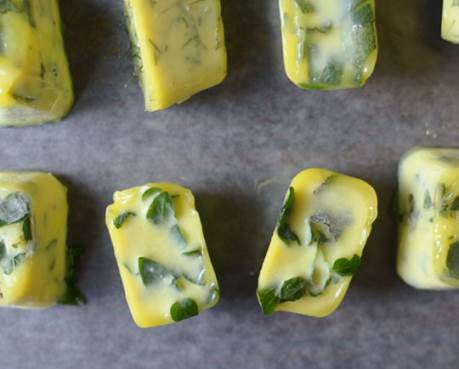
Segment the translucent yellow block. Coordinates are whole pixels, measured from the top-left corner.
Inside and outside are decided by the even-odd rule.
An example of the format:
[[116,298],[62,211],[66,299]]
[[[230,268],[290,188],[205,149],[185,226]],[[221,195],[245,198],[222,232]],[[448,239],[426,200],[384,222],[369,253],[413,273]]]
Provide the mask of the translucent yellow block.
[[443,6],[442,29],[442,38],[453,43],[459,43],[459,0],[443,0]]
[[54,305],[62,296],[67,288],[65,282],[67,217],[68,209],[66,195],[66,189],[52,174],[27,172],[5,172],[0,174],[0,306],[30,307],[48,307]]
[[131,48],[136,68],[136,73],[139,77],[144,94],[146,111],[155,111],[165,109],[174,104],[183,102],[196,93],[221,83],[226,75],[227,61],[222,18],[220,0],[154,0],[125,0],[125,6],[131,41]]
[[72,84],[62,39],[60,18],[57,0],[2,0],[0,6],[0,125],[7,126],[23,126],[59,120],[67,114],[73,104],[73,95]]
[[259,276],[257,295],[264,314],[270,314],[276,311],[286,311],[316,317],[324,317],[335,311],[344,297],[353,276],[359,267],[362,253],[373,223],[377,216],[377,197],[372,187],[364,181],[323,169],[307,169],[295,176],[286,195],[285,201]]
[[399,167],[398,220],[398,247],[397,270],[401,278],[407,283],[417,288],[428,289],[442,289],[459,288],[459,149],[415,148],[407,153],[401,160]]
[[363,85],[373,72],[377,59],[378,45],[375,22],[375,7],[374,0],[279,0],[282,24],[282,38],[285,70],[290,80],[300,88],[311,89],[328,90],[359,87]]
[[137,325],[144,328],[172,323],[194,316],[206,309],[213,307],[219,300],[219,288],[206,246],[199,215],[195,208],[194,198],[191,191],[179,185],[170,183],[149,183],[145,185],[114,193],[114,203],[107,208],[106,222],[112,241],[128,304],[133,318]]

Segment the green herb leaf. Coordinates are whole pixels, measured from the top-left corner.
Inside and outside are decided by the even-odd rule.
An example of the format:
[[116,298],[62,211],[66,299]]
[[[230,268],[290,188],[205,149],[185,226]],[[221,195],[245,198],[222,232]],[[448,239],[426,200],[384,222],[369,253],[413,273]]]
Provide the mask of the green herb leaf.
[[450,276],[454,278],[459,279],[459,242],[454,242],[456,243],[451,244],[448,252],[447,259],[447,267],[449,271]]
[[197,248],[189,251],[183,252],[182,255],[193,257],[198,257],[202,256],[202,252],[201,248]]
[[22,233],[23,231],[23,237],[26,242],[32,240],[32,236],[31,221],[30,217],[27,217],[23,222]]
[[86,298],[76,285],[77,273],[77,266],[82,255],[83,248],[78,246],[67,246],[66,251],[66,267],[65,280],[66,289],[62,297],[58,301],[59,304],[66,305],[82,305],[86,303]]
[[10,275],[25,258],[26,254],[24,253],[19,253],[13,257],[2,264],[3,270],[3,271],[6,275]]
[[178,225],[173,225],[170,230],[170,234],[172,238],[179,246],[184,247],[187,245],[187,242],[185,237],[181,229]]
[[333,271],[342,276],[351,276],[355,275],[355,274],[359,268],[361,263],[361,258],[357,255],[353,255],[352,259],[342,258],[337,259],[334,263],[333,267]]
[[151,187],[142,194],[142,200],[145,200],[154,195],[161,192],[162,190],[159,188],[155,187]]
[[190,298],[185,298],[173,304],[170,309],[170,314],[173,321],[178,322],[190,318],[199,314],[198,306],[194,300]]
[[278,297],[274,288],[269,288],[259,291],[257,291],[257,294],[258,300],[264,314],[266,315],[270,315],[274,312],[276,307],[280,302],[279,298]]
[[170,285],[177,285],[177,280],[176,276],[161,264],[153,260],[143,257],[138,258],[138,266],[140,274],[142,281],[145,286],[149,286],[157,283],[164,282]]
[[22,221],[30,213],[29,206],[29,202],[27,198],[23,195],[19,193],[12,193],[7,196],[0,204],[0,226],[10,225]]
[[296,277],[290,279],[283,282],[280,292],[280,302],[295,301],[301,298],[305,295],[305,279],[301,277]]
[[457,197],[453,200],[453,202],[451,206],[451,210],[454,211],[458,211],[459,209],[459,196]]
[[373,9],[370,4],[366,4],[361,6],[356,7],[352,14],[352,20],[355,25],[363,25],[374,22],[375,20]]
[[298,237],[294,231],[290,227],[288,223],[293,209],[295,199],[294,188],[290,187],[288,191],[287,196],[283,205],[279,219],[277,229],[277,233],[280,239],[284,241],[288,246],[290,242],[295,242],[300,246],[300,241]]
[[5,241],[0,241],[0,262],[6,255],[6,246],[4,242]]
[[165,192],[160,192],[154,199],[147,212],[147,219],[151,220],[155,224],[160,224],[165,222],[169,220],[170,218],[175,216],[175,211],[173,201],[169,193]]
[[128,211],[129,212],[124,212],[119,215],[113,220],[113,224],[115,227],[115,228],[119,229],[130,216],[136,216],[136,214]]

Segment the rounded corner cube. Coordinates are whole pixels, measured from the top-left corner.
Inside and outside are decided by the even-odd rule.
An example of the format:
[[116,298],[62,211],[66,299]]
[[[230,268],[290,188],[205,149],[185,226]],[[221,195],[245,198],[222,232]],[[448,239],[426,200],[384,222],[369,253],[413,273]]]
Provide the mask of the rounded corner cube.
[[443,39],[452,43],[459,44],[459,3],[455,0],[443,0],[442,26],[441,30]]
[[106,216],[106,224],[110,234],[127,301],[132,317],[137,325],[144,328],[174,323],[191,317],[215,305],[219,298],[219,285],[208,252],[199,215],[195,208],[195,201],[191,191],[177,184],[169,183],[148,183],[143,185],[114,193],[114,203],[107,207]]
[[42,308],[52,306],[61,298],[65,291],[66,240],[68,207],[65,188],[52,174],[35,172],[0,172],[0,306],[17,307]]
[[399,164],[398,175],[398,191],[396,213],[396,217],[398,225],[398,242],[397,271],[401,278],[412,287],[423,289],[444,289],[459,288],[459,149],[441,148],[430,148],[416,147],[403,156]]
[[175,104],[181,103],[187,100],[197,93],[221,83],[227,75],[227,58],[220,0],[180,0],[171,2],[170,0],[124,0],[127,21],[131,45],[131,51],[135,69],[135,73],[139,79],[144,94],[145,106],[145,111],[156,111],[166,109]]
[[0,126],[23,126],[46,123],[60,120],[69,112],[73,103],[73,88],[61,32],[61,22],[57,0],[2,0],[0,6]]
[[362,180],[320,168],[306,169],[294,177],[288,191],[259,276],[257,294],[263,312],[268,315],[276,311],[286,311],[316,317],[323,317],[332,313],[342,301],[353,276],[360,266],[362,253],[377,215],[377,197],[373,188]]
[[375,18],[375,0],[279,0],[281,17],[284,64],[287,76],[296,85],[301,88],[311,90],[329,90],[362,87],[373,72],[376,64],[378,52],[378,43]]

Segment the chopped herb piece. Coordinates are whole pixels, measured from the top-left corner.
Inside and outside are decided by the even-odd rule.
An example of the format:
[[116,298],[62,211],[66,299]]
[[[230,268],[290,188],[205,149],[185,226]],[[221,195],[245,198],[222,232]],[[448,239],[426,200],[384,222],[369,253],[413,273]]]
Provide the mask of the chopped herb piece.
[[447,259],[447,267],[449,271],[450,276],[454,278],[459,279],[459,242],[454,242],[456,243],[451,244],[448,252]]
[[451,210],[454,211],[458,211],[459,209],[459,197],[456,197],[453,202],[451,206]]
[[130,216],[136,216],[136,214],[128,211],[129,212],[124,212],[116,217],[113,221],[113,225],[118,229],[122,227],[122,226],[125,222]]
[[171,285],[177,285],[177,280],[176,276],[161,264],[148,258],[140,257],[138,260],[138,266],[141,278],[144,285],[147,286],[161,282],[166,282]]
[[360,266],[361,262],[361,258],[357,255],[353,255],[352,259],[342,258],[337,259],[334,263],[333,267],[333,271],[342,276],[354,276]]
[[185,237],[181,229],[178,225],[174,225],[170,230],[170,234],[171,236],[177,244],[183,247],[187,245],[187,242]]
[[283,282],[280,292],[280,302],[295,301],[301,298],[305,295],[305,279],[301,277],[296,277],[290,279]]
[[29,206],[29,202],[25,196],[19,193],[12,193],[7,196],[0,204],[0,226],[3,226],[16,223],[21,221],[30,213]]
[[2,265],[4,273],[9,276],[16,268],[25,258],[26,254],[24,253],[20,253],[8,260]]
[[172,319],[177,322],[190,318],[199,314],[198,306],[194,300],[190,298],[185,298],[173,304],[170,309],[170,314]]
[[23,231],[23,237],[26,242],[32,240],[32,236],[31,221],[30,217],[27,217],[23,222],[22,233]]
[[316,243],[320,245],[329,242],[330,240],[326,235],[324,231],[323,231],[320,223],[315,223],[311,222],[310,224],[311,234],[311,240],[310,244],[312,244]]
[[283,205],[281,213],[278,221],[277,232],[280,239],[284,241],[288,246],[290,242],[295,242],[300,246],[300,241],[298,237],[294,231],[290,227],[288,223],[293,209],[295,199],[294,188],[290,187],[288,191],[286,199]]
[[0,262],[6,255],[6,246],[4,242],[5,241],[0,241]]
[[146,215],[147,219],[151,220],[155,224],[160,224],[168,221],[171,217],[175,216],[175,211],[172,198],[168,193],[163,191],[156,196],[153,201],[148,210]]
[[257,292],[257,296],[261,307],[264,314],[266,315],[270,315],[274,312],[277,305],[280,301],[276,294],[275,289],[273,288],[268,288]]
[[202,250],[199,248],[188,251],[184,252],[183,251],[182,255],[194,257],[202,256]]
[[66,251],[66,268],[65,279],[66,289],[63,295],[59,300],[58,303],[64,305],[84,305],[87,301],[84,295],[76,285],[77,273],[77,266],[80,260],[82,253],[82,247],[72,246],[74,247],[67,246]]
[[151,187],[142,194],[142,200],[146,200],[147,199],[153,195],[154,195],[161,192],[162,190],[159,188],[155,187]]

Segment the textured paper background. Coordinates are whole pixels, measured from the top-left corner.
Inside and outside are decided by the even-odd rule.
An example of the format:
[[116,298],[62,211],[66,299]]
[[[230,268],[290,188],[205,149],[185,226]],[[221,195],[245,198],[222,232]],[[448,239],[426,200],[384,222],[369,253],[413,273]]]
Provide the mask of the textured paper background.
[[[333,92],[303,92],[288,82],[283,72],[277,2],[273,0],[222,0],[229,55],[229,76],[222,85],[201,94],[185,104],[160,113],[144,114],[142,96],[132,72],[120,0],[61,1],[68,49],[78,98],[70,117],[60,124],[22,129],[1,129],[0,168],[5,169],[29,169],[55,172],[70,186],[70,240],[85,244],[86,252],[79,281],[90,302],[83,308],[58,307],[44,311],[0,310],[0,367],[19,369],[127,368],[250,369],[455,368],[459,357],[459,292],[421,292],[404,285],[395,274],[395,229],[386,212],[396,180],[396,164],[402,153],[415,145],[458,145],[459,47],[440,41],[440,0],[378,0],[380,56],[375,74],[364,89]],[[304,167],[325,166],[360,177],[372,183],[379,193],[380,213],[364,255],[364,263],[340,309],[330,317],[320,320],[282,313],[266,318],[261,314],[255,298],[256,278],[289,178]],[[212,258],[221,283],[222,299],[218,307],[182,324],[150,330],[137,329],[130,317],[104,222],[104,211],[114,191],[151,180],[177,181],[194,189]]]

